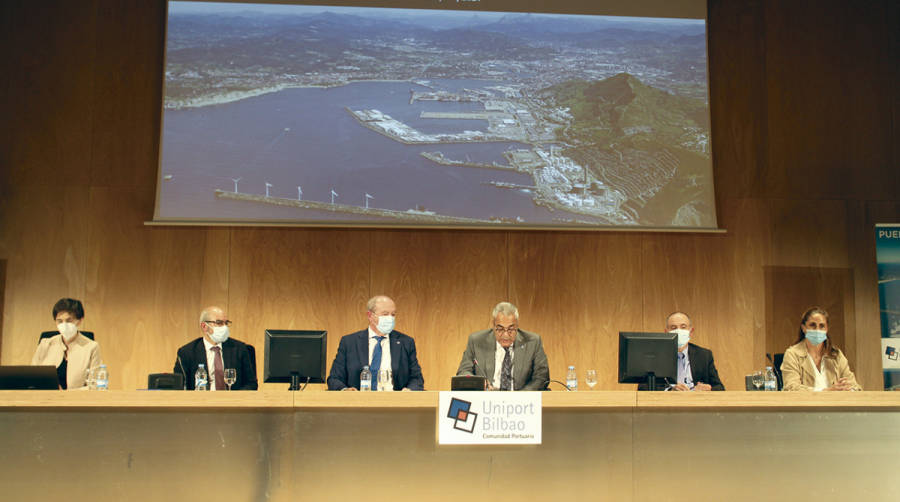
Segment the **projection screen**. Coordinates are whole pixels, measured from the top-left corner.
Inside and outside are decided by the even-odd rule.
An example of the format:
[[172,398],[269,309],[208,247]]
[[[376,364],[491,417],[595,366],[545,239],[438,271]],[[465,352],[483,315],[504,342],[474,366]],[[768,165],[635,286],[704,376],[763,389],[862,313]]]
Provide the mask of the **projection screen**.
[[669,6],[662,14],[620,15],[605,2],[426,1],[335,3],[329,5],[189,2],[168,2],[160,163],[154,223],[409,227],[716,230],[716,221],[710,148],[705,2],[674,17]]

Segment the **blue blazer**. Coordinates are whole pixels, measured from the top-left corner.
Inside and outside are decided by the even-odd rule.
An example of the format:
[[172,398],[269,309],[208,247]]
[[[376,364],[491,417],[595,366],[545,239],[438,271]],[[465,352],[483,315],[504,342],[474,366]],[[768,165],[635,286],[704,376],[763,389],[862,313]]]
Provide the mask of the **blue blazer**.
[[[327,380],[327,386],[329,390],[339,390],[349,387],[360,388],[360,373],[364,365],[369,365],[368,338],[368,328],[342,337]],[[413,338],[397,331],[392,331],[389,336],[394,391],[406,388],[413,390],[424,390],[424,379],[417,358],[415,343]]]

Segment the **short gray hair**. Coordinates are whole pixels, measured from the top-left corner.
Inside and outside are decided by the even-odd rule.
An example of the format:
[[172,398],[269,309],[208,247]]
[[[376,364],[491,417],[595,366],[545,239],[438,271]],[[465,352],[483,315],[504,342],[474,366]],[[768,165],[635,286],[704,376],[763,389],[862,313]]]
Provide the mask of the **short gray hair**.
[[511,315],[515,317],[516,321],[520,320],[518,310],[515,305],[508,302],[499,302],[494,308],[492,312],[492,321],[496,319],[499,314],[507,315]]
[[369,299],[366,305],[369,312],[374,312],[378,301],[382,300],[386,300],[393,301],[385,295],[376,295]]
[[683,315],[688,321],[688,325],[692,327],[693,327],[692,322],[692,320],[688,314],[684,312],[680,311],[676,311],[671,313],[666,317],[665,321],[666,325],[666,329],[668,329],[668,322],[670,318],[676,315]]

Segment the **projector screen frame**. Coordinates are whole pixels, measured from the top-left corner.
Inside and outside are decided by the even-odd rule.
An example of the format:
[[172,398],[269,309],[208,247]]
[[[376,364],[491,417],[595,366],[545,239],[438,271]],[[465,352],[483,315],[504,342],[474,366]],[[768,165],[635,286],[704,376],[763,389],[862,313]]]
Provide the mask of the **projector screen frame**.
[[[449,2],[434,0],[378,0],[371,2],[359,0],[328,0],[252,2],[227,0],[215,2],[201,0],[194,3],[216,3],[231,4],[258,3],[274,5],[289,5],[409,9],[443,11],[471,11],[602,16],[662,17],[702,20],[706,23],[707,6],[705,0],[688,0],[639,2],[581,1],[558,3],[551,5],[538,1],[484,0]],[[477,224],[457,223],[441,224],[406,223],[391,221],[378,221],[306,220],[259,218],[221,219],[160,217],[160,194],[163,181],[163,137],[165,129],[165,84],[168,53],[164,46],[163,99],[160,122],[159,153],[156,194],[153,220],[144,222],[149,226],[186,226],[235,227],[252,226],[331,228],[435,229],[552,231],[661,232],[688,233],[725,233],[724,229],[713,226],[674,226],[588,224],[501,223]],[[708,50],[708,27],[704,26],[706,58],[706,114],[709,125],[708,138],[712,136]],[[714,162],[712,151],[709,147],[709,180],[713,222],[717,221],[718,210],[713,178]],[[171,0],[167,4],[165,46],[168,41],[168,6]]]

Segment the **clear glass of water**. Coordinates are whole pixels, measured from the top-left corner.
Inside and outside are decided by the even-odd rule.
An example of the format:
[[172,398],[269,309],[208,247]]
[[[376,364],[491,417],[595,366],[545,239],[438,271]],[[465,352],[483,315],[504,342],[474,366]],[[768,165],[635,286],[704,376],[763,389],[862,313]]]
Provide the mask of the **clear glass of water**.
[[230,391],[232,386],[236,381],[236,369],[232,368],[228,368],[224,370],[224,379],[228,389]]
[[597,383],[597,375],[596,370],[590,369],[586,371],[585,382],[592,390]]
[[388,391],[393,390],[392,379],[392,373],[391,369],[380,369],[378,373],[378,391]]
[[752,374],[751,379],[752,383],[756,389],[758,391],[764,383],[764,375],[762,371],[757,371]]
[[83,373],[84,377],[84,384],[88,390],[96,390],[95,378],[96,374],[97,368],[86,368]]

